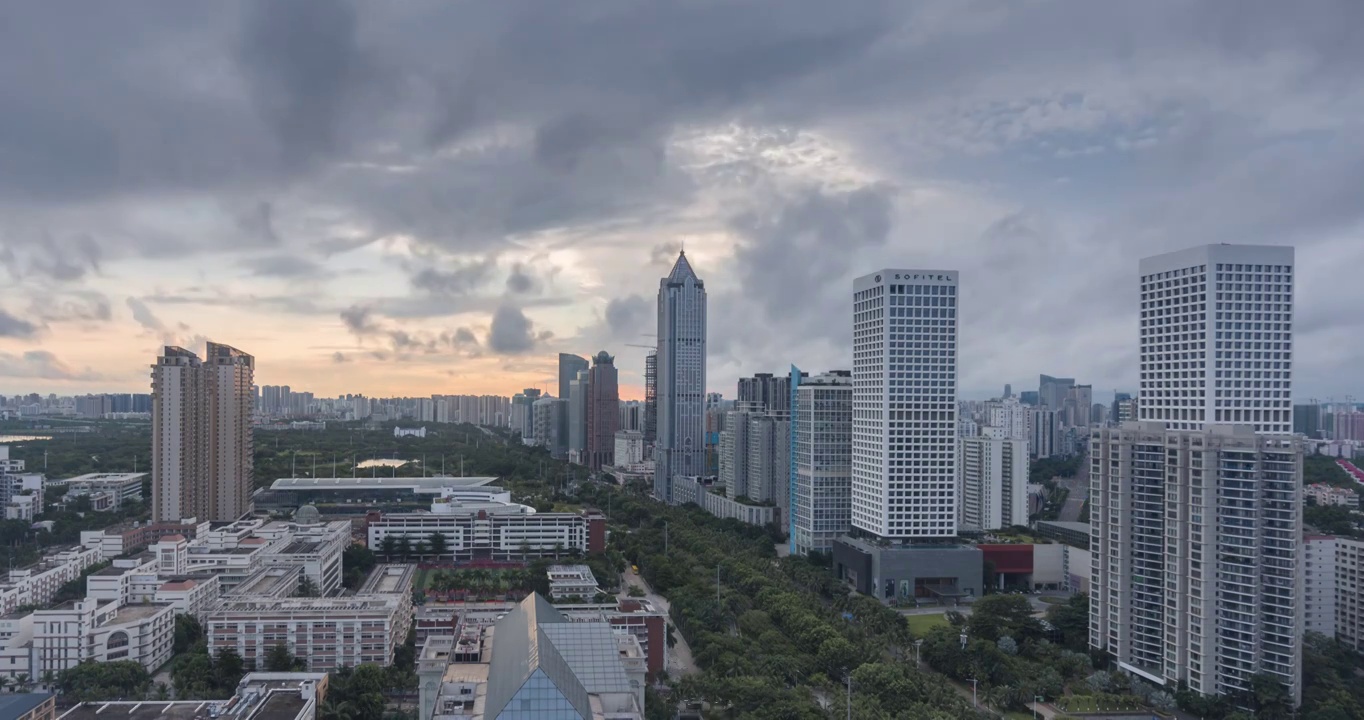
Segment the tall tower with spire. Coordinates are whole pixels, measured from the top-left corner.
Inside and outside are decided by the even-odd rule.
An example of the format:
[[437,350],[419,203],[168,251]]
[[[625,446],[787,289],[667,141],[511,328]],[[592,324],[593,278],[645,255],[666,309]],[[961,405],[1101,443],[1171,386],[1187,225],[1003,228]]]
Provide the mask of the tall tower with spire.
[[707,301],[704,282],[696,275],[682,250],[668,276],[660,280],[657,309],[658,315],[656,366],[657,402],[654,495],[665,502],[674,503],[673,481],[675,477],[705,474],[705,420]]

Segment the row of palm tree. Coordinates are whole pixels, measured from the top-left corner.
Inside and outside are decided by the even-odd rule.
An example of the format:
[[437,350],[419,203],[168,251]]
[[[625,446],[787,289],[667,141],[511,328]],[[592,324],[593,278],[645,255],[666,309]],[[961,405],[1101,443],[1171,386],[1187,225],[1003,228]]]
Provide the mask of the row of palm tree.
[[15,692],[22,693],[30,692],[36,684],[27,673],[20,673],[12,678],[5,676],[0,676],[0,693],[11,689]]
[[436,592],[463,590],[479,592],[496,592],[512,590],[530,590],[533,585],[533,572],[523,569],[503,569],[495,570],[479,568],[444,570],[436,571],[428,582],[428,587]]
[[448,540],[443,533],[433,532],[425,537],[411,538],[407,536],[386,535],[383,539],[378,553],[387,561],[396,558],[404,560],[429,559],[439,559],[448,553]]

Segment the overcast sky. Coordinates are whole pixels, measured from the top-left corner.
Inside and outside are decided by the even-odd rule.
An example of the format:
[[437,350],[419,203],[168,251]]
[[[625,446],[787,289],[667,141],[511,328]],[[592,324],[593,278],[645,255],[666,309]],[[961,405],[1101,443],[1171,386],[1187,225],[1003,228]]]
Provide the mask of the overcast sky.
[[1217,241],[1297,247],[1295,397],[1364,396],[1364,42],[1364,3],[1265,0],[1100,2],[1028,0],[452,2],[440,0],[353,4],[336,0],[62,2],[12,3],[0,12],[0,278],[0,392],[143,391],[159,344],[229,343],[257,356],[257,384],[287,384],[321,394],[501,393],[554,385],[556,353],[616,353],[627,395],[638,393],[659,283],[682,244],[709,292],[709,387],[732,397],[737,376],[798,365],[811,371],[850,366],[851,278],[884,266],[961,271],[961,395],[971,398],[1034,387],[1040,371],[1092,382],[1097,395],[1136,386],[1136,270],[1139,256]]

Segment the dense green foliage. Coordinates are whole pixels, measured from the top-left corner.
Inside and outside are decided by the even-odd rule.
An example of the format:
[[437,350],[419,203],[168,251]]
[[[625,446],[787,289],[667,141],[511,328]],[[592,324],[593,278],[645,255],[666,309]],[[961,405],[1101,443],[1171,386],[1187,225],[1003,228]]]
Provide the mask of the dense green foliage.
[[377,563],[374,553],[365,546],[352,544],[343,551],[342,562],[343,587],[353,590],[357,589]]
[[1350,489],[1359,492],[1364,488],[1356,482],[1336,463],[1336,459],[1328,456],[1311,454],[1303,457],[1303,481],[1304,485],[1317,484],[1325,484]]
[[770,535],[764,529],[715,518],[695,508],[666,507],[642,494],[602,485],[585,485],[580,492],[583,500],[611,510],[612,543],[626,561],[638,565],[645,580],[671,602],[671,619],[686,639],[701,672],[681,678],[670,701],[703,701],[714,709],[707,716],[749,720],[823,718],[825,703],[842,708],[848,674],[852,675],[854,717],[876,720],[904,717],[944,720],[975,717],[970,705],[939,679],[901,662],[912,638],[902,617],[872,599],[852,594],[824,568],[800,558],[777,559]]
[[1347,508],[1340,506],[1319,506],[1309,503],[1303,507],[1303,521],[1306,526],[1322,533],[1355,537],[1364,537],[1364,531],[1357,527],[1360,517]]
[[1299,717],[1303,720],[1352,720],[1364,718],[1364,682],[1359,681],[1364,669],[1364,657],[1338,641],[1310,632],[1305,638],[1303,652],[1303,676],[1304,682],[1303,705]]
[[1081,463],[1085,461],[1086,457],[1083,453],[1070,456],[1057,456],[1033,460],[1030,464],[1029,473],[1029,482],[1033,484],[1041,484],[1050,488],[1054,486],[1053,478],[1060,477],[1074,477],[1079,471]]
[[57,687],[66,698],[79,701],[120,700],[140,700],[146,696],[153,680],[140,663],[132,661],[116,661],[102,663],[86,662],[60,673],[57,680]]
[[233,649],[226,649],[216,655],[210,655],[205,644],[201,642],[190,652],[177,657],[172,663],[171,676],[176,699],[226,699],[234,694],[247,669],[240,655]]

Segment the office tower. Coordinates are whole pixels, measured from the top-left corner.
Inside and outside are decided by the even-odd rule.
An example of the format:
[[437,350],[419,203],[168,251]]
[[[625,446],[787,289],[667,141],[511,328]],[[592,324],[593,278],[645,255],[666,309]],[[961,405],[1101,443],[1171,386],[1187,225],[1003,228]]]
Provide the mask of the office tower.
[[748,434],[750,413],[742,410],[732,410],[727,412],[723,430],[719,433],[718,472],[718,483],[725,488],[728,497],[734,498],[748,495]]
[[1070,427],[1089,427],[1091,423],[1092,407],[1092,385],[1073,385],[1067,389],[1066,396],[1062,404],[1062,409],[1064,413],[1064,424]]
[[1108,407],[1100,403],[1096,403],[1091,406],[1090,419],[1090,426],[1102,426],[1108,424],[1110,416],[1110,412]]
[[656,368],[657,403],[654,494],[666,502],[673,503],[672,480],[674,476],[695,476],[704,472],[705,462],[704,430],[704,400],[706,384],[706,295],[704,284],[696,275],[682,251],[668,276],[660,280],[658,299],[658,318]]
[[558,398],[570,398],[570,382],[577,378],[579,372],[588,370],[589,364],[587,360],[579,356],[567,353],[558,353]]
[[1028,524],[1027,489],[1029,475],[1027,442],[1010,436],[1005,428],[986,426],[980,436],[960,438],[960,462],[961,522],[962,526],[983,530],[992,530]]
[[567,452],[569,461],[578,464],[585,464],[585,457],[587,449],[588,413],[590,374],[588,368],[577,372],[576,376],[569,382],[569,395],[565,396],[569,401],[567,410],[568,440]]
[[1165,422],[1174,430],[1196,430],[1215,422],[1253,425],[1259,433],[1291,433],[1292,306],[1294,251],[1291,247],[1232,245],[1208,245],[1140,260],[1140,420]]
[[790,442],[791,432],[788,420],[780,416],[765,414],[750,416],[748,421],[747,444],[748,451],[746,476],[748,497],[755,502],[772,504],[781,509],[789,503],[790,462]]
[[776,376],[770,373],[759,373],[751,377],[739,379],[737,383],[736,406],[753,411],[781,415],[789,415],[792,383],[792,375]]
[[619,428],[619,407],[618,374],[613,357],[603,350],[594,356],[590,374],[588,398],[586,409],[586,465],[593,470],[599,470],[604,466],[613,465],[615,436]]
[[1019,394],[1019,401],[1024,405],[1031,406],[1035,406],[1039,404],[1039,395],[1038,391],[1021,391]]
[[1003,399],[1007,399],[1013,397],[1012,389],[1011,384],[1004,384],[1004,389],[1002,397]]
[[645,403],[642,429],[646,444],[650,446],[657,441],[657,350],[652,350],[646,355],[645,368]]
[[644,407],[642,402],[635,400],[622,401],[619,406],[619,422],[621,431],[633,431],[642,433],[643,429],[643,413]]
[[1062,410],[1070,388],[1076,384],[1074,378],[1059,378],[1046,375],[1039,375],[1038,403],[1054,410]]
[[1320,438],[1322,427],[1321,418],[1322,414],[1320,404],[1306,404],[1294,405],[1292,409],[1293,415],[1293,432],[1314,439]]
[[956,271],[885,269],[854,280],[852,502],[852,526],[883,538],[955,537],[957,512],[956,483],[957,373]]
[[803,555],[813,552],[829,553],[836,538],[846,533],[850,527],[852,470],[851,466],[853,389],[851,373],[847,371],[834,371],[801,380],[796,390],[796,400],[792,416],[793,431],[792,462],[795,488],[791,503],[791,534],[792,552]]
[[230,346],[209,342],[205,360],[182,348],[167,346],[152,367],[153,481],[153,520],[172,521],[193,517],[203,521],[233,521],[250,512],[254,454],[251,421],[253,357]]
[[1110,653],[1124,669],[1174,685],[1182,680],[1194,691],[1214,696],[1248,691],[1251,676],[1265,672],[1286,685],[1294,698],[1300,697],[1300,601],[1298,587],[1302,449],[1296,436],[1257,434],[1251,425],[1209,424],[1202,430],[1168,430],[1162,422],[1133,422],[1119,429],[1100,429],[1090,442],[1092,551],[1091,646]]

